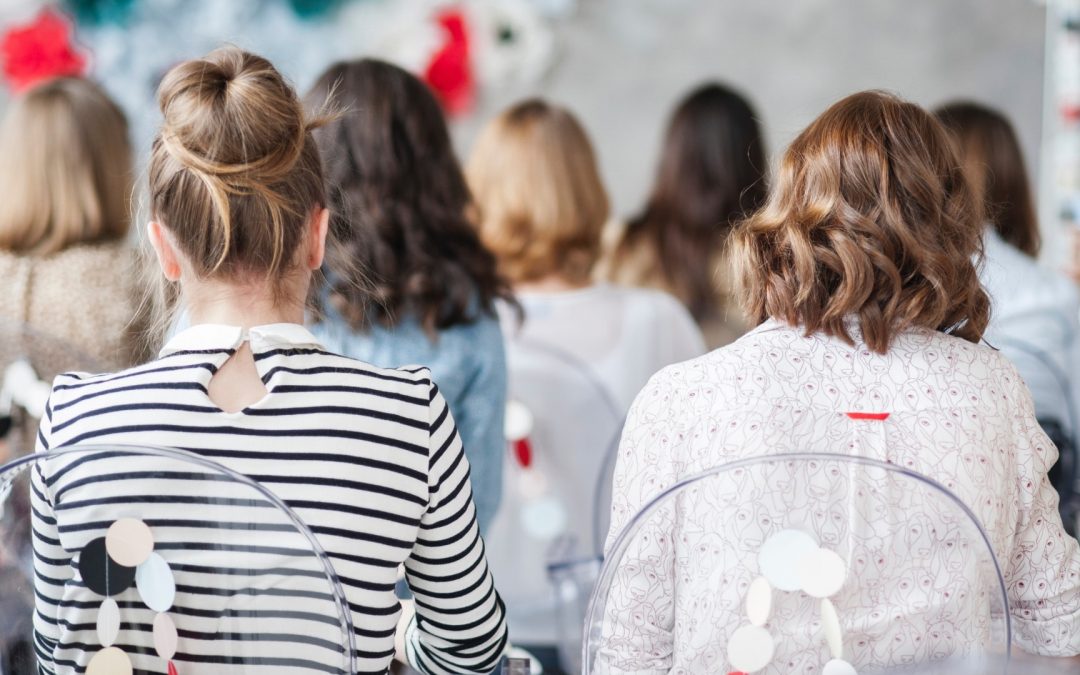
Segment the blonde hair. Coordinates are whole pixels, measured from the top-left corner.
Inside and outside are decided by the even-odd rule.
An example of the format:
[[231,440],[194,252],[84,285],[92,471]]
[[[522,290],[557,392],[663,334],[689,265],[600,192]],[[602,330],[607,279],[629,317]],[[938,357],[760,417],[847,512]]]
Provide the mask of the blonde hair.
[[609,205],[591,144],[583,128],[569,111],[534,98],[515,105],[491,122],[478,139],[466,168],[466,173],[476,204],[480,237],[499,259],[500,270],[512,283],[528,282],[556,273],[574,281],[587,280],[599,254],[601,233],[609,213]]
[[852,342],[845,320],[856,318],[867,347],[884,354],[895,336],[911,326],[944,331],[975,343],[980,339],[989,319],[989,300],[979,282],[975,264],[981,253],[982,216],[979,202],[970,189],[946,131],[932,115],[915,105],[883,92],[863,92],[847,97],[829,108],[793,141],[784,156],[766,206],[739,226],[732,236],[730,255],[741,302],[749,316],[761,321],[769,316],[804,328],[807,334],[821,332]]
[[121,109],[96,85],[84,79],[62,78],[43,83],[12,102],[0,130],[0,191],[0,249],[35,255],[50,255],[72,246],[124,238],[129,229],[132,182],[132,162],[127,123]]
[[149,168],[149,182],[152,216],[170,231],[198,277],[234,280],[256,274],[277,281],[292,269],[313,209],[326,204],[321,163],[311,132],[322,120],[309,121],[295,92],[268,60],[233,47],[224,47],[204,57],[179,64],[167,73],[158,89],[158,101],[164,120],[153,145]]

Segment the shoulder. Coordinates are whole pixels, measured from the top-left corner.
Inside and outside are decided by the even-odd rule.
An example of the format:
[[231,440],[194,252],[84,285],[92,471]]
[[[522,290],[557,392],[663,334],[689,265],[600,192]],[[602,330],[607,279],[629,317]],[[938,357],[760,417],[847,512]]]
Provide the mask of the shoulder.
[[667,292],[656,288],[635,287],[613,284],[607,284],[607,290],[610,295],[617,298],[636,314],[646,314],[656,318],[693,322],[691,315],[684,305],[674,296]]
[[1072,311],[1080,307],[1080,293],[1075,284],[1063,275],[1041,265],[1033,259],[994,236],[987,235],[986,239],[985,256],[980,273],[980,279],[994,302],[995,317],[1005,317],[1017,311],[1028,311],[1040,307],[1051,310],[1055,308]]

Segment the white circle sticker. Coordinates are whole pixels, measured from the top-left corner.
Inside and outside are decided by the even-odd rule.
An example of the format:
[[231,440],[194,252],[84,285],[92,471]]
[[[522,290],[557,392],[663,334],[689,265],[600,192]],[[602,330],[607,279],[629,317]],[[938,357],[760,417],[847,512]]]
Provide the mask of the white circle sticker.
[[114,599],[108,597],[101,604],[97,617],[96,626],[98,641],[102,647],[109,647],[113,645],[117,639],[120,626],[120,617],[118,605]]
[[522,525],[527,534],[535,539],[544,540],[549,540],[564,532],[567,526],[567,516],[565,508],[559,501],[551,497],[544,497],[527,502],[522,506],[521,515]]
[[136,569],[136,586],[143,601],[149,608],[157,612],[164,612],[171,608],[175,598],[176,587],[172,572],[168,564],[159,554],[154,553]]
[[785,529],[769,537],[762,546],[758,559],[760,571],[774,588],[784,591],[798,591],[801,587],[798,562],[806,555],[818,549],[818,544],[810,535],[799,530]]
[[843,559],[836,553],[827,549],[817,549],[804,555],[798,562],[797,568],[800,588],[811,597],[820,598],[825,598],[833,595],[839,591],[843,585],[846,578],[846,565]]
[[772,594],[772,589],[766,577],[758,577],[749,586],[746,599],[746,612],[751,623],[756,626],[763,626],[768,620],[771,612]]
[[516,400],[509,400],[506,405],[504,421],[504,435],[507,440],[514,441],[526,438],[532,431],[534,424],[534,417],[528,407]]
[[730,663],[736,670],[748,673],[752,673],[766,667],[773,658],[775,647],[773,639],[767,630],[757,626],[750,625],[739,627],[731,637],[728,646],[728,658]]
[[843,659],[843,654],[842,639],[843,635],[840,621],[834,605],[829,599],[826,598],[821,600],[821,618],[824,632],[831,654],[834,659]]
[[822,671],[822,675],[857,675],[857,672],[853,665],[841,659],[833,659],[826,663]]

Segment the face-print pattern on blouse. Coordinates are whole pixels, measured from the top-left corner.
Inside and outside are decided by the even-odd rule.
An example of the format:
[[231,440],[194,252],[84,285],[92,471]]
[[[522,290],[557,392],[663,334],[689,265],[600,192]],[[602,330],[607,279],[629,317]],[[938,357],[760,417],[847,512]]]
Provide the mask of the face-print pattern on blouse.
[[[873,353],[856,338],[856,346],[770,321],[733,345],[661,371],[639,395],[626,425],[613,486],[612,533],[617,533],[645,503],[678,480],[737,458],[783,452],[841,452],[877,458],[934,478],[965,501],[985,529],[1005,574],[1017,644],[1038,653],[1065,654],[1080,652],[1080,546],[1063,531],[1046,473],[1058,454],[1035,420],[1030,397],[1014,368],[993,350],[931,331],[914,330],[899,336],[887,356]],[[634,579],[642,586],[614,601],[620,615],[634,618],[634,655],[624,667],[662,667],[676,673],[713,672],[725,666],[722,647],[704,643],[697,628],[715,620],[739,622],[747,586],[757,575],[755,560],[742,567],[722,559],[725,539],[764,538],[770,530],[757,520],[762,508],[746,502],[742,520],[716,522],[698,517],[663,523]],[[957,638],[954,632],[903,617],[918,617],[921,611],[900,583],[920,585],[929,578],[916,562],[927,546],[928,531],[922,526],[903,538],[901,555],[910,555],[910,573],[886,594],[866,601],[860,614],[837,607],[845,623],[886,621],[885,610],[899,617],[894,638],[910,646],[919,639],[930,652]],[[748,569],[747,576],[726,578],[730,593],[694,593],[703,575],[730,568]],[[862,520],[872,526],[890,517],[917,521],[917,514],[895,514],[896,504],[881,503],[881,512],[863,512]],[[874,557],[859,559],[840,549],[856,577],[879,565]],[[890,412],[886,420],[852,420],[847,411]],[[871,644],[849,644],[853,662],[868,656]],[[929,576],[932,584],[949,583],[946,574]],[[822,644],[816,667],[828,649]]]

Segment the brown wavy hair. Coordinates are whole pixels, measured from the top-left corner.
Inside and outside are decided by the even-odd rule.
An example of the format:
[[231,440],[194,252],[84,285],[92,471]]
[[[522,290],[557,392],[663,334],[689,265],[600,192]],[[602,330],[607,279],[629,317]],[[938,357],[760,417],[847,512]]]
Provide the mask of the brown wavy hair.
[[1003,240],[1032,257],[1037,257],[1041,242],[1033,196],[1020,145],[1010,121],[998,111],[973,102],[952,102],[935,110],[936,117],[954,134],[962,164],[967,172],[970,184],[983,201],[987,217]]
[[493,315],[495,299],[511,299],[509,283],[498,274],[495,256],[484,247],[468,215],[472,200],[461,168],[453,150],[443,113],[432,91],[420,80],[399,67],[375,59],[332,64],[320,77],[306,99],[317,108],[331,99],[345,111],[314,134],[323,156],[332,215],[330,229],[337,246],[328,248],[326,260],[331,302],[355,331],[369,328],[373,322],[391,328],[404,314],[412,314],[429,333],[476,321],[482,314]]
[[946,129],[924,109],[887,93],[871,91],[848,96],[830,107],[795,139],[784,155],[765,207],[738,226],[731,240],[735,279],[743,309],[758,321],[771,317],[804,328],[807,334],[821,332],[854,343],[844,321],[856,318],[866,345],[879,354],[887,351],[894,336],[913,326],[943,331],[975,343],[981,338],[989,317],[989,300],[978,280],[976,265],[981,256],[982,209],[967,183]]
[[640,247],[648,247],[656,252],[658,271],[665,277],[670,287],[698,320],[719,312],[725,299],[718,291],[716,259],[735,223],[761,206],[766,195],[764,143],[754,109],[746,99],[734,90],[717,83],[709,83],[696,88],[676,108],[668,127],[652,193],[642,212],[628,222],[625,233],[612,254],[612,266],[626,265]]

